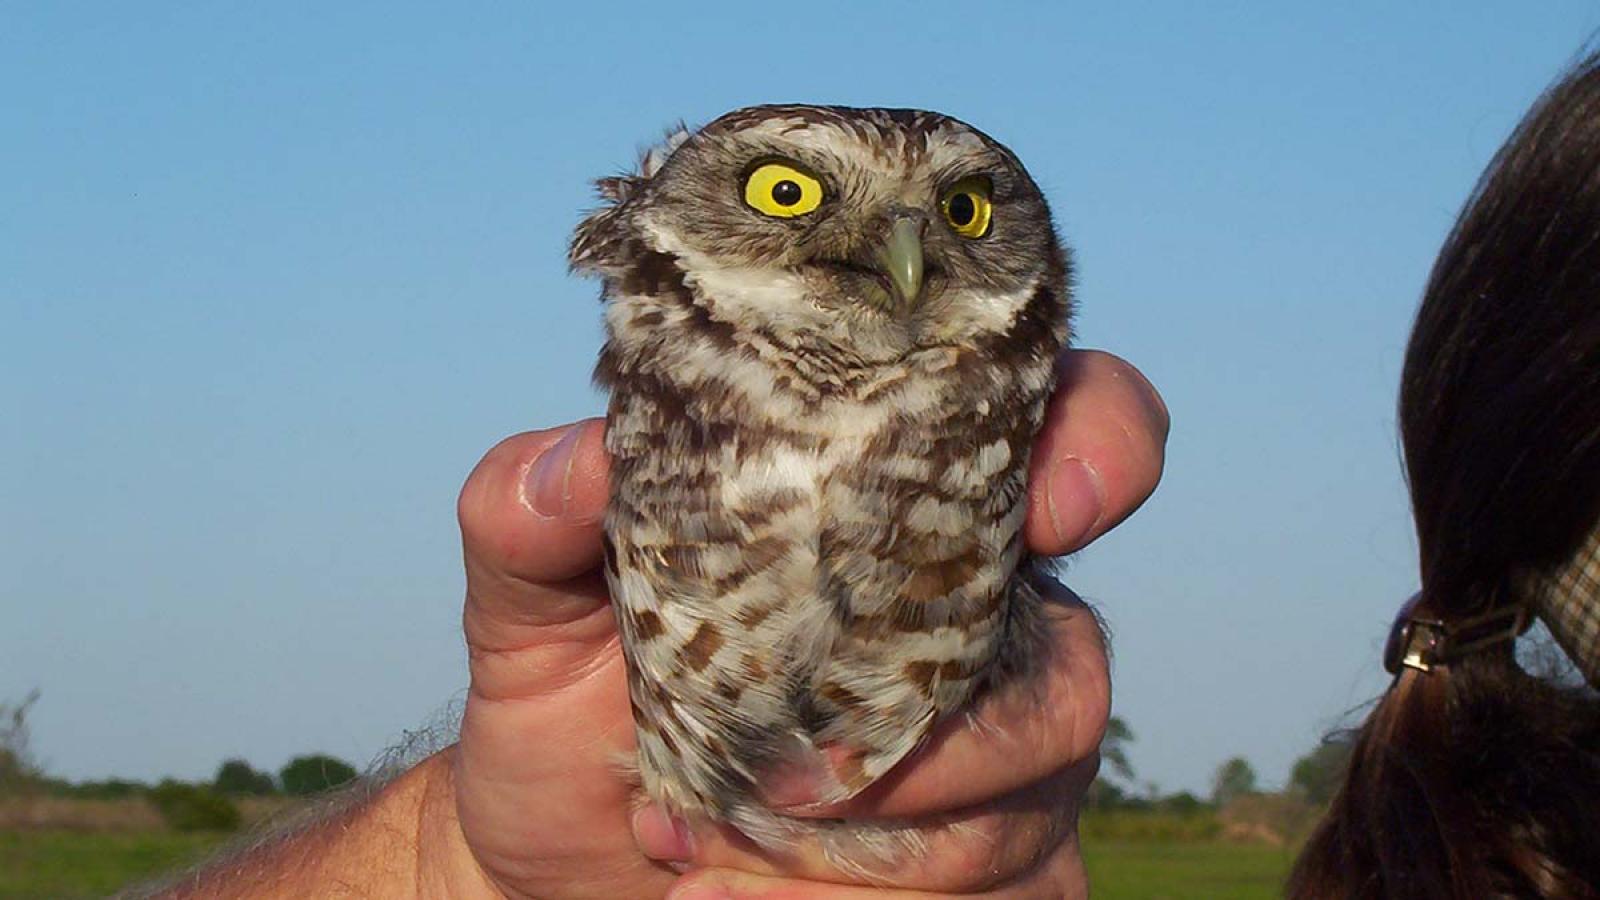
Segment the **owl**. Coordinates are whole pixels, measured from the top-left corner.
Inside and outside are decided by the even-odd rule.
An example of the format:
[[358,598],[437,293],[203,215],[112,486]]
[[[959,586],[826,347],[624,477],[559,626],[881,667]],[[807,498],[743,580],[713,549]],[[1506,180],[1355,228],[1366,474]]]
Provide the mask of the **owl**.
[[620,626],[644,792],[676,813],[730,825],[769,849],[844,824],[785,816],[772,800],[798,772],[824,801],[848,799],[885,775],[945,720],[1006,679],[1025,678],[1043,651],[1039,569],[1022,539],[1029,451],[1054,385],[1054,362],[1068,339],[1070,265],[1040,190],[1013,152],[976,129],[941,113],[780,104],[736,110],[645,154],[636,173],[597,182],[605,204],[580,223],[570,249],[572,267],[601,278],[606,336],[595,379],[610,392],[606,444],[613,461],[612,494],[604,521],[606,574]]

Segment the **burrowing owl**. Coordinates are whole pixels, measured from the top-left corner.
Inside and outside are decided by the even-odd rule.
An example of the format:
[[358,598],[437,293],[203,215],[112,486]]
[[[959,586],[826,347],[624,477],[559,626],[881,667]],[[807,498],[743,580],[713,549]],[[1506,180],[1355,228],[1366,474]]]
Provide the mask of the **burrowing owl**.
[[627,655],[642,782],[649,794],[676,812],[726,822],[767,846],[780,845],[803,827],[763,802],[783,772],[809,772],[828,800],[857,794],[907,756],[942,718],[965,707],[982,689],[1027,667],[1040,621],[1035,568],[1022,538],[1029,450],[1053,386],[1054,361],[1068,337],[1069,264],[1037,186],[1011,151],[965,123],[928,111],[768,105],[737,110],[646,154],[637,174],[599,181],[605,204],[579,225],[570,251],[573,267],[602,277],[607,336],[596,377],[611,392],[606,443],[613,458],[613,494],[605,521],[607,574]]

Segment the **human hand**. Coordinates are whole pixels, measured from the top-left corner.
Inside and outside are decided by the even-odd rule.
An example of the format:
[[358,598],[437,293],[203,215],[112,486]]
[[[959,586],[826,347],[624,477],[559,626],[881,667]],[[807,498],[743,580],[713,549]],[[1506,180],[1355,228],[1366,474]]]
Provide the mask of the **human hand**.
[[[783,897],[842,896],[864,889],[805,880],[845,877],[805,851],[775,861],[715,828],[693,832],[649,806],[634,817],[633,787],[620,778],[614,762],[634,746],[618,633],[600,572],[600,520],[608,490],[601,422],[588,419],[575,425],[511,437],[489,452],[468,480],[459,502],[468,584],[464,623],[473,678],[451,775],[461,830],[483,873],[507,895],[547,897],[645,897],[665,895],[678,875],[651,857],[699,866],[675,887],[682,897],[781,893]],[[860,797],[815,814],[858,818],[893,817],[927,824],[932,854],[887,876],[897,885],[934,893],[993,889],[996,896],[1082,896],[1086,889],[1076,845],[1076,806],[1093,775],[1109,707],[1109,678],[1098,626],[1089,610],[1063,589],[1053,610],[1059,651],[1035,693],[1006,692],[986,699],[971,716],[954,718],[912,759]],[[1160,478],[1167,427],[1167,412],[1151,386],[1129,364],[1102,352],[1069,350],[1060,362],[1061,382],[1032,457],[1026,538],[1034,553],[1053,556],[1079,549],[1122,520],[1143,502]]]

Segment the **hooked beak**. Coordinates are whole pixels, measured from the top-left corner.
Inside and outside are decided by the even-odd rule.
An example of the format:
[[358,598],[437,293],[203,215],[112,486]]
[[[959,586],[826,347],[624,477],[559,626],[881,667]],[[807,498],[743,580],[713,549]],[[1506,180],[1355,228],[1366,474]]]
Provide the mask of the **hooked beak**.
[[915,306],[922,289],[924,273],[924,262],[921,237],[922,223],[919,219],[906,216],[895,217],[887,239],[878,254],[878,261],[892,284],[902,304],[909,308]]

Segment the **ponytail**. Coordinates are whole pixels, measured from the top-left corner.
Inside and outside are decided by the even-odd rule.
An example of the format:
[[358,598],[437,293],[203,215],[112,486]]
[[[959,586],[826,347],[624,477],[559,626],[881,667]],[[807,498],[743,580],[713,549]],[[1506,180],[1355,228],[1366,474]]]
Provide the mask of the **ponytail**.
[[1421,560],[1423,599],[1401,617],[1398,656],[1417,665],[1395,665],[1396,678],[1355,734],[1343,785],[1295,864],[1286,892],[1294,900],[1321,898],[1552,898],[1600,900],[1600,699],[1593,689],[1531,674],[1519,666],[1503,624],[1537,613],[1588,679],[1600,679],[1600,64],[1593,56],[1577,66],[1536,104],[1490,165],[1441,251],[1417,316],[1401,380],[1400,422]]

